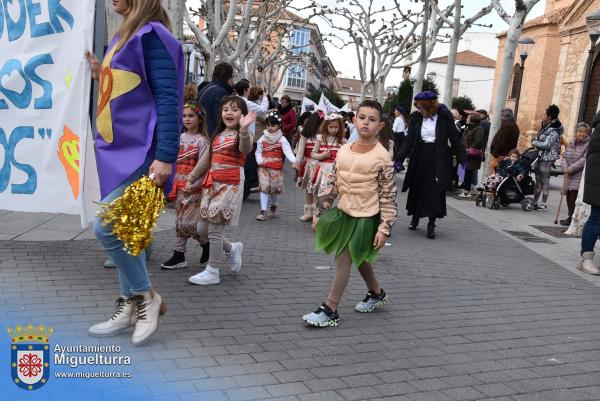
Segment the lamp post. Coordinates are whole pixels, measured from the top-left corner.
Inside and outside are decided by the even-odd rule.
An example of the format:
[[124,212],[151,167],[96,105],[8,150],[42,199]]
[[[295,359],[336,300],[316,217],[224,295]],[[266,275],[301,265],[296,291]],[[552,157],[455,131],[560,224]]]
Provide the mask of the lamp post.
[[522,83],[524,75],[525,62],[535,43],[535,41],[528,37],[522,37],[518,42],[518,49],[520,56],[521,62],[520,67],[520,78],[517,83],[518,84],[517,93],[515,104],[514,117],[515,121],[517,121],[518,111],[519,106]]
[[594,57],[596,43],[600,36],[600,10],[591,14],[586,17],[586,24],[590,40],[590,47],[587,60],[581,99],[580,100],[577,123],[583,121],[585,110],[585,102],[586,102],[589,90],[590,78]]

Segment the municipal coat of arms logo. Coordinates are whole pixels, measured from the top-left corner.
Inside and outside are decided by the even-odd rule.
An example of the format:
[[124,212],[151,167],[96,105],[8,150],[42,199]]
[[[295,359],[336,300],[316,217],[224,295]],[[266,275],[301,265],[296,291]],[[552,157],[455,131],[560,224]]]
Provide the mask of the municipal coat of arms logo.
[[50,349],[49,338],[54,332],[53,328],[42,325],[38,326],[28,325],[26,326],[17,325],[14,329],[9,327],[7,331],[11,339],[11,376],[14,383],[21,388],[28,390],[35,390],[46,384],[50,376]]

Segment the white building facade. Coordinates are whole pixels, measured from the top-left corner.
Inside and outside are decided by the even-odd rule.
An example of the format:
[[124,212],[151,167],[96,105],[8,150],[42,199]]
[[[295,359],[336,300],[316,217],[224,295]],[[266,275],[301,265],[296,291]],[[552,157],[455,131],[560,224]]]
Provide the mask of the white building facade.
[[285,75],[281,84],[273,94],[274,98],[280,98],[284,95],[288,95],[292,99],[293,103],[301,103],[303,97],[309,94],[311,89],[318,90],[325,87],[335,90],[339,89],[340,84],[334,67],[326,52],[319,29],[316,25],[308,23],[302,24],[295,24],[289,40],[289,47],[295,56],[301,57],[302,61],[290,65],[283,72]]
[[[476,108],[489,110],[491,105],[495,68],[495,61],[484,56],[471,51],[465,51],[457,53],[457,62],[455,67],[452,97],[463,96],[468,96],[472,101]],[[439,98],[443,99],[445,95],[444,90],[447,68],[447,56],[429,60],[426,71],[427,77],[434,81],[440,93]]]

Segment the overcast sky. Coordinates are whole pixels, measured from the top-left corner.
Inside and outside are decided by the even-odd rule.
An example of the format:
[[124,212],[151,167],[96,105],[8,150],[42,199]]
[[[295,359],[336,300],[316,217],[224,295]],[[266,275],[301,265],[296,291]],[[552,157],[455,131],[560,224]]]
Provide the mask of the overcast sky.
[[[338,49],[332,45],[326,42],[325,46],[329,56],[337,70],[345,77],[358,77],[358,68],[357,63],[348,62],[348,60],[356,59],[354,47],[349,47],[343,50]],[[492,26],[488,28],[476,26],[470,30],[478,32],[484,31],[497,33],[506,30],[507,26],[494,10],[489,14],[477,22]],[[475,14],[482,8],[490,3],[486,0],[464,0],[463,16],[469,17]],[[527,19],[531,19],[543,14],[546,2],[546,0],[541,0],[533,9]],[[502,0],[501,2],[508,12],[512,14],[514,7],[514,0]],[[397,81],[402,72],[396,71],[391,73],[387,84]],[[318,0],[318,3],[335,6],[338,0]],[[324,33],[328,33],[330,30],[325,23],[321,23],[318,28]],[[187,6],[196,7],[199,2],[198,0],[187,0]],[[452,0],[440,0],[440,7],[443,8],[454,1]],[[308,0],[295,0],[295,5],[299,7],[308,3]],[[375,4],[381,5],[389,3],[389,0],[375,0]],[[414,6],[414,2],[407,0],[399,0],[403,3],[410,3]],[[368,4],[368,0],[364,0],[365,4]]]

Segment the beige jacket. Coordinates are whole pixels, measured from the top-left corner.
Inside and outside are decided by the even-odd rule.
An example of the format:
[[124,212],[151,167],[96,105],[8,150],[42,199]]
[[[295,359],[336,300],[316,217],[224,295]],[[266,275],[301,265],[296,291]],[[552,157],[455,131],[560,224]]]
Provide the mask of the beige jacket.
[[397,215],[395,172],[388,151],[378,142],[373,149],[366,153],[356,153],[351,150],[351,144],[346,144],[340,148],[334,166],[333,174],[329,178],[327,187],[317,195],[317,203],[320,212],[329,209],[336,197],[340,197],[337,208],[354,217],[369,217],[380,214],[381,220],[378,230],[389,236]]

